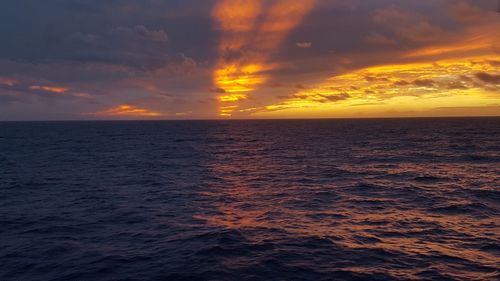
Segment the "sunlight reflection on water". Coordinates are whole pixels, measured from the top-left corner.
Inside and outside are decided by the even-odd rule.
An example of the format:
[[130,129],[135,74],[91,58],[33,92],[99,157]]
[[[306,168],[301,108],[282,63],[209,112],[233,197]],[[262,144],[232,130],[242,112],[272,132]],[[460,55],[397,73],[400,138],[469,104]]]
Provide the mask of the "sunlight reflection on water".
[[[357,120],[199,122],[91,123],[83,126],[66,123],[29,124],[0,124],[1,159],[6,163],[0,173],[2,191],[0,205],[6,247],[0,250],[0,256],[7,264],[0,272],[5,277],[26,280],[69,278],[115,279],[126,276],[134,279],[205,280],[253,280],[281,276],[285,279],[306,280],[420,280],[424,279],[493,280],[499,277],[500,145],[500,119],[424,119],[420,120]],[[61,268],[62,271],[41,273],[41,268]]]

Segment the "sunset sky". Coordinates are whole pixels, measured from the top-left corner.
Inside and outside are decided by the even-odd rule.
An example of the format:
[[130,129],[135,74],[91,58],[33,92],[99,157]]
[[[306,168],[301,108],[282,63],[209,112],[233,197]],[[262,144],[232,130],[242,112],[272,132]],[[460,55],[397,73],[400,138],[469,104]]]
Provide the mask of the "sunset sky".
[[499,3],[495,0],[337,0],[119,0],[113,1],[91,0],[8,0],[0,2],[0,120],[173,119],[195,119],[377,117],[456,116],[500,116],[500,22]]

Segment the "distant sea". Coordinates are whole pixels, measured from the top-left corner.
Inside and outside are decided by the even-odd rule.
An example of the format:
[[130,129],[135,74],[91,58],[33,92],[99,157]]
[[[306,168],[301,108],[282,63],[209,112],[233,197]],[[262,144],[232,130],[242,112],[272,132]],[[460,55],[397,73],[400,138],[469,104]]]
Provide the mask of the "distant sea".
[[79,122],[0,122],[0,280],[239,280],[500,280],[500,118],[445,118],[439,119],[304,120],[270,121],[169,121]]

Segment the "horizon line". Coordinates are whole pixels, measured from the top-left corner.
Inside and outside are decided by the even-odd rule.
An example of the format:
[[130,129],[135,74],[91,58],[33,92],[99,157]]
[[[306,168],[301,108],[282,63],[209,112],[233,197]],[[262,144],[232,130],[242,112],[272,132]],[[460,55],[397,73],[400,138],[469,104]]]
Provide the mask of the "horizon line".
[[463,115],[465,116],[412,116],[406,117],[404,116],[398,117],[328,117],[295,118],[227,118],[229,119],[221,118],[216,119],[212,118],[174,119],[62,119],[28,120],[0,120],[0,123],[17,122],[163,122],[196,121],[286,121],[329,120],[380,120],[403,119],[471,119],[494,118],[500,118],[500,115],[469,116]]

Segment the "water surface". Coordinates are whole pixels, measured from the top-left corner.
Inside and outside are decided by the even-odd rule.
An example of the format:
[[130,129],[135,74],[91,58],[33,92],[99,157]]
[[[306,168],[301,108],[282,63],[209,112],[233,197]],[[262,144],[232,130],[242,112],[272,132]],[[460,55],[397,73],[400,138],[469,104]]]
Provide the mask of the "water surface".
[[117,122],[42,122],[0,123],[0,280],[396,280],[499,280],[500,273],[500,118],[476,118],[472,119],[403,119],[371,120]]

